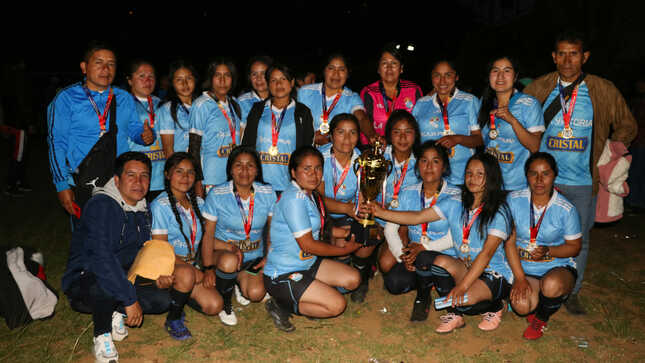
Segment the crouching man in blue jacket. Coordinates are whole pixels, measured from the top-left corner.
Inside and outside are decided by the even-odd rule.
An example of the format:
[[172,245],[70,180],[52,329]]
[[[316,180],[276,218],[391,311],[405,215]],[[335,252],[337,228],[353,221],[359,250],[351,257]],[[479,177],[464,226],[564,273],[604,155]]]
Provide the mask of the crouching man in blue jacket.
[[159,281],[137,278],[134,284],[129,281],[127,274],[143,244],[151,238],[151,220],[144,197],[148,191],[151,165],[150,159],[140,152],[126,152],[116,159],[114,176],[101,188],[95,188],[92,196],[83,209],[79,225],[73,232],[68,264],[62,282],[62,287],[69,299],[72,309],[92,315],[94,326],[94,351],[97,362],[118,362],[118,355],[113,342],[123,340],[129,333],[125,325],[136,327],[142,323],[144,313],[158,314],[167,311],[171,304],[170,291],[161,288]]

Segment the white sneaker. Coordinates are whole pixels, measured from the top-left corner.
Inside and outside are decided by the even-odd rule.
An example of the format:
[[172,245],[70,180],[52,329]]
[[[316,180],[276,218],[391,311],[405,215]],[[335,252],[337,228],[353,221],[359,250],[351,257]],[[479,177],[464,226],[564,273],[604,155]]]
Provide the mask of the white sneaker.
[[235,285],[235,293],[236,299],[239,304],[243,306],[248,306],[246,305],[250,304],[250,300],[246,299],[242,294],[238,286],[239,285]]
[[118,354],[110,333],[105,333],[101,335],[93,338],[94,346],[95,362],[100,363],[118,363]]
[[262,301],[263,302],[264,302],[268,301],[271,297],[268,292],[266,293],[265,294],[265,295]]
[[112,329],[111,336],[113,341],[121,341],[125,339],[128,335],[128,329],[124,322],[124,315],[114,310],[112,317],[112,325],[111,323]]
[[223,309],[218,315],[223,324],[227,325],[228,326],[233,326],[237,325],[238,321],[236,316],[233,310],[232,309],[230,314],[229,314]]

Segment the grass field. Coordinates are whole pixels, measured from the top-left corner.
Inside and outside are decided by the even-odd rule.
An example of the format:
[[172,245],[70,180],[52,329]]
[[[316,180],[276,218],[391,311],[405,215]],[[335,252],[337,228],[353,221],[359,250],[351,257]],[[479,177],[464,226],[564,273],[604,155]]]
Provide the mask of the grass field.
[[[520,337],[528,323],[510,312],[504,316],[501,328],[485,334],[477,328],[480,317],[467,317],[465,328],[443,337],[433,333],[440,313],[432,311],[428,322],[412,324],[408,321],[415,293],[399,296],[390,295],[384,290],[380,274],[371,281],[366,303],[358,305],[350,302],[344,314],[334,319],[313,321],[300,317],[292,318],[297,331],[290,333],[283,333],[275,329],[262,304],[252,304],[243,308],[233,303],[240,323],[235,327],[225,327],[217,317],[207,318],[187,308],[187,324],[194,337],[186,342],[174,342],[163,329],[164,316],[146,316],[142,328],[130,329],[130,337],[116,345],[122,362],[198,362],[225,361],[314,362],[318,361],[387,362],[431,362],[435,361],[478,362],[554,362],[611,361],[630,362],[645,361],[645,329],[642,325],[645,317],[645,271],[643,267],[645,234],[642,215],[628,215],[615,226],[592,229],[590,259],[580,299],[588,309],[588,315],[581,317],[572,316],[563,308],[552,317],[545,335],[537,341],[527,342]],[[49,281],[58,288],[65,268],[70,237],[68,220],[59,206],[49,177],[45,150],[34,150],[29,176],[36,190],[22,199],[12,199],[1,195],[0,243],[34,246],[43,251]],[[53,318],[10,331],[4,323],[0,323],[0,362],[93,362],[91,317],[73,312],[62,295]],[[577,347],[582,340],[588,343],[587,349]]]

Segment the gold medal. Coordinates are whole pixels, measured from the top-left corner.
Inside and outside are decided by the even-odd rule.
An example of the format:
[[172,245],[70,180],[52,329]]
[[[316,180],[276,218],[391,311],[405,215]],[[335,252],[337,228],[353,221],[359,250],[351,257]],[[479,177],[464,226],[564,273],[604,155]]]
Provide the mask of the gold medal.
[[447,129],[443,131],[443,135],[446,136],[454,135],[455,134],[451,129]]
[[423,234],[420,239],[421,244],[425,244],[423,245],[430,243],[430,239],[427,235]]
[[460,246],[460,251],[464,254],[468,254],[470,252],[470,248],[468,243],[462,243],[461,248]]
[[269,148],[268,152],[270,156],[274,157],[278,155],[279,153],[278,147],[274,145],[273,145]]
[[324,135],[325,134],[327,134],[330,130],[330,128],[329,123],[325,122],[322,122],[319,128],[320,133]]
[[498,136],[498,131],[495,129],[491,129],[490,131],[489,129],[489,134],[488,134],[490,139],[493,140],[497,138]]
[[393,198],[389,205],[391,209],[392,208],[398,208],[399,206],[399,204],[398,199],[395,198],[394,200]]
[[566,139],[569,139],[573,137],[573,130],[569,127],[565,127],[562,132],[562,137]]

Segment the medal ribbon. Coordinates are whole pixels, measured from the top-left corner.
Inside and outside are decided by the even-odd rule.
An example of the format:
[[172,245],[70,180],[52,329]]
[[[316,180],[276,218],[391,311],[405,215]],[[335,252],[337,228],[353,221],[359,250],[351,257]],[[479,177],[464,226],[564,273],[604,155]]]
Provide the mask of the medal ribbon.
[[573,91],[569,100],[569,109],[565,112],[566,107],[566,103],[564,95],[564,89],[560,83],[558,82],[560,94],[560,101],[562,108],[562,112],[565,130],[570,128],[570,122],[577,98],[578,88],[580,86],[576,86]]
[[448,113],[447,109],[449,101],[444,104],[441,100],[438,94],[437,95],[437,102],[439,105],[441,110],[444,123],[444,128],[447,132],[448,131],[450,130],[450,126],[448,118]]
[[534,207],[532,201],[530,203],[530,219],[531,223],[530,228],[530,243],[534,244],[536,241],[537,236],[543,219],[546,213],[547,207],[549,206],[546,206],[539,219],[536,225],[535,223],[534,212]]
[[401,171],[401,175],[399,179],[395,182],[393,189],[393,199],[398,199],[398,195],[403,182],[406,175],[409,161],[409,157],[402,167]]
[[495,121],[495,114],[496,113],[492,112],[490,114],[490,130],[496,130]]
[[321,88],[322,96],[322,102],[323,122],[328,124],[329,116],[337,104],[341,96],[342,92],[337,93],[332,103],[328,109],[327,106],[325,87],[324,83],[323,83]]
[[388,107],[388,98],[386,94],[385,89],[381,81],[379,85],[383,100],[385,111],[388,119],[395,108],[395,104],[398,97],[400,93],[399,90],[400,87],[398,83],[397,85],[397,94],[392,100],[391,104],[392,106],[390,110]]
[[226,119],[228,123],[230,133],[232,140],[232,144],[235,145],[236,143],[236,121],[234,113],[230,107],[231,107],[231,103],[229,101],[229,110],[231,111],[232,119],[231,119],[225,109],[220,103],[216,101],[218,107]]
[[243,205],[239,194],[235,190],[235,196],[240,212],[247,240],[250,240],[250,234],[252,225],[254,209],[254,190],[252,189],[251,191],[249,205],[249,211],[248,218],[245,214]]
[[[443,183],[441,183],[438,188],[436,192],[434,194],[433,199],[430,204],[428,208],[432,208],[436,203]],[[421,210],[425,209],[425,199],[424,186],[422,182],[421,193],[420,191],[420,196]],[[422,234],[422,236],[427,236],[427,229],[428,223],[427,222],[421,224]]]
[[337,175],[336,160],[334,156],[332,156],[332,166],[334,185],[333,184],[334,195],[334,199],[336,199],[336,196],[338,191],[342,185],[347,175],[351,165],[351,158],[347,165],[344,169],[342,175],[341,173],[340,181],[339,179],[337,183]]
[[484,204],[483,204],[478,207],[478,208],[474,213],[473,217],[470,220],[466,226],[466,222],[462,228],[462,244],[469,244],[469,236],[471,228],[474,222],[483,209]]
[[86,86],[83,86],[83,90],[84,90],[92,106],[98,117],[101,131],[106,132],[106,123],[107,117],[113,97],[113,91],[111,87],[110,88],[108,98],[102,115],[99,110],[97,105],[93,99],[89,90]]
[[272,146],[276,148],[282,123],[287,110],[288,106],[285,106],[280,115],[280,119],[276,122],[276,118],[272,108],[272,106],[271,105],[270,109],[272,120]]
[[194,257],[194,253],[193,252],[195,248],[195,243],[197,231],[197,220],[194,212],[192,208],[190,209],[192,224],[191,228],[190,243],[189,248],[190,258]]
[[[325,222],[326,212],[324,207],[322,198],[320,194],[317,194],[318,203],[321,222],[320,233],[320,237],[322,237],[322,231],[324,230],[324,226]],[[317,204],[316,203],[312,198],[312,203],[313,201],[315,206]]]
[[[146,110],[148,114],[148,118],[149,124],[151,128],[154,128],[155,119],[154,106],[153,101],[151,96],[147,96],[147,100],[148,106],[147,110]],[[137,97],[133,95],[133,97],[137,103],[141,105],[145,110],[146,108],[141,101]]]

